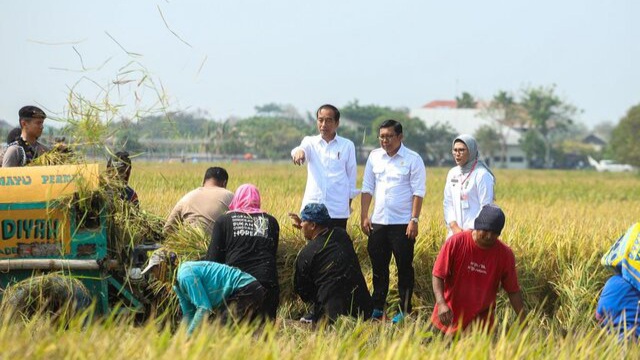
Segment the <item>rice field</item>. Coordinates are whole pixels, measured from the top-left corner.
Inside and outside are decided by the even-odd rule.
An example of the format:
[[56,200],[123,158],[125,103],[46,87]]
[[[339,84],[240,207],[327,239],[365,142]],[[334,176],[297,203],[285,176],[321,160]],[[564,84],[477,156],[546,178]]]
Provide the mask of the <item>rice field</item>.
[[[182,328],[175,331],[156,322],[134,326],[130,319],[114,316],[87,322],[88,313],[64,326],[50,324],[46,319],[35,319],[25,324],[5,321],[0,328],[0,339],[5,345],[0,358],[50,359],[55,358],[151,358],[166,359],[217,358],[315,359],[374,358],[396,359],[425,358],[636,358],[640,353],[637,344],[619,343],[615,337],[598,328],[593,315],[599,291],[610,272],[598,264],[602,254],[631,224],[640,220],[640,177],[635,174],[614,174],[579,171],[496,170],[496,202],[505,211],[507,222],[501,237],[515,252],[519,278],[529,314],[526,326],[515,325],[506,297],[500,296],[498,306],[499,325],[495,333],[489,334],[473,329],[455,338],[443,338],[430,332],[428,319],[432,311],[431,268],[446,234],[442,211],[442,194],[447,168],[427,168],[427,193],[423,206],[415,252],[416,287],[413,301],[415,314],[404,324],[361,322],[343,319],[331,327],[315,331],[295,321],[305,311],[304,305],[291,294],[291,267],[296,254],[305,242],[300,233],[290,225],[287,213],[299,211],[306,178],[306,168],[286,163],[216,163],[230,173],[229,190],[245,183],[255,184],[261,192],[263,209],[277,217],[281,227],[279,258],[282,295],[279,321],[260,330],[249,326],[225,327],[213,323],[205,325],[189,339]],[[135,163],[130,184],[138,192],[142,210],[165,218],[180,196],[201,184],[205,169],[214,164],[177,164]],[[370,265],[366,252],[366,239],[359,229],[359,198],[356,198],[348,228],[370,285],[371,277]],[[389,299],[391,307],[397,300],[397,295],[391,290]],[[392,273],[391,289],[395,289],[395,274]]]

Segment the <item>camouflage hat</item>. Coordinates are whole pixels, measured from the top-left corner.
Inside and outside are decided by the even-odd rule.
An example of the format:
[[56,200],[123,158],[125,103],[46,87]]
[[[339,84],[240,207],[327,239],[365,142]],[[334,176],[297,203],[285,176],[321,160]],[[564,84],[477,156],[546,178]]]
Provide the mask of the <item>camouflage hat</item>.
[[44,119],[47,117],[44,111],[39,108],[38,107],[29,105],[30,106],[25,106],[20,109],[19,112],[19,119],[34,118],[39,118]]
[[155,266],[165,263],[170,259],[170,255],[166,250],[161,248],[154,251],[149,259],[147,266],[142,270],[141,274],[144,274],[150,270]]
[[307,221],[315,223],[322,225],[328,224],[331,219],[327,209],[324,204],[316,203],[308,203],[304,208],[301,213],[300,217],[302,221]]

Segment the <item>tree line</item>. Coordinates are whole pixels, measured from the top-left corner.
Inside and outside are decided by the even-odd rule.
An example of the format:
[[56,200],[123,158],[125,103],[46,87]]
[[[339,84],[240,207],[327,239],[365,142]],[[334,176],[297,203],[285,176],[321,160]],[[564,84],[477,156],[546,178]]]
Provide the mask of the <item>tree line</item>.
[[[216,121],[209,119],[206,113],[171,112],[159,115],[144,117],[136,121],[126,119],[112,124],[114,148],[123,148],[131,152],[160,152],[170,146],[170,141],[155,145],[151,139],[164,139],[171,140],[185,152],[195,152],[206,153],[218,156],[235,156],[249,153],[258,158],[274,160],[288,159],[290,150],[299,144],[304,136],[317,134],[315,114],[309,112],[303,116],[296,109],[289,105],[271,103],[255,107],[256,115],[245,118],[230,118],[223,121]],[[357,99],[340,108],[341,116],[339,135],[353,140],[359,150],[364,151],[378,146],[377,133],[378,126],[385,120],[393,118],[401,122],[404,129],[404,143],[409,147],[419,152],[432,162],[447,156],[450,151],[450,142],[456,134],[451,126],[440,124],[428,127],[419,118],[410,118],[408,109],[374,105],[361,105]]]
[[[101,122],[99,114],[91,113],[70,120],[61,128],[46,127],[45,133],[49,140],[66,136],[69,140],[83,138],[83,145],[98,147],[106,140],[114,149],[123,149],[133,153],[204,153],[222,157],[229,157],[250,154],[254,157],[273,160],[288,159],[290,150],[298,144],[304,136],[316,134],[315,113],[301,114],[291,105],[270,103],[255,107],[255,115],[244,118],[232,117],[222,121],[213,120],[206,112],[165,112],[133,119]],[[589,155],[597,159],[606,158],[640,166],[640,104],[632,107],[617,125],[603,123],[591,130],[575,119],[581,111],[557,95],[555,86],[526,87],[517,92],[499,91],[488,102],[480,103],[467,91],[456,97],[457,108],[481,109],[482,115],[491,120],[477,129],[474,134],[484,157],[505,159],[510,130],[520,132],[520,146],[525,154],[530,167],[550,168],[555,167],[573,167]],[[404,130],[404,144],[422,155],[428,165],[443,165],[451,162],[451,142],[458,134],[450,125],[438,123],[427,125],[419,118],[411,117],[409,109],[369,104],[363,105],[356,99],[340,107],[341,115],[339,134],[354,141],[362,159],[366,157],[369,150],[378,146],[377,131],[379,124],[388,118],[402,122]],[[609,142],[601,151],[583,143],[582,139],[594,131]],[[11,128],[9,124],[0,120],[0,133],[4,139]]]

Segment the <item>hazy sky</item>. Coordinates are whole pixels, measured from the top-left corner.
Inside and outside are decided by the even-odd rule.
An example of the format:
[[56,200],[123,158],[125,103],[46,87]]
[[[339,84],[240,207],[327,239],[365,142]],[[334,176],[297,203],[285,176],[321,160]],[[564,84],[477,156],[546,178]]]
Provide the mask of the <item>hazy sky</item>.
[[[458,1],[404,0],[388,1],[364,0],[317,1],[283,0],[261,1],[231,0],[187,1],[3,1],[0,12],[0,118],[17,124],[17,111],[23,104],[40,104],[51,116],[63,116],[71,88],[91,101],[103,100],[107,90],[111,104],[124,104],[121,115],[131,115],[135,108],[151,107],[159,93],[165,95],[171,109],[207,110],[212,118],[222,119],[231,115],[246,116],[254,114],[254,106],[272,102],[293,104],[303,114],[326,102],[341,106],[354,99],[366,104],[416,108],[433,99],[451,99],[466,90],[479,99],[490,99],[499,89],[519,93],[523,87],[556,84],[559,96],[583,110],[578,119],[590,126],[606,120],[617,122],[631,106],[640,103],[640,0],[552,0],[519,1],[515,0]],[[112,82],[119,78],[120,87]]]

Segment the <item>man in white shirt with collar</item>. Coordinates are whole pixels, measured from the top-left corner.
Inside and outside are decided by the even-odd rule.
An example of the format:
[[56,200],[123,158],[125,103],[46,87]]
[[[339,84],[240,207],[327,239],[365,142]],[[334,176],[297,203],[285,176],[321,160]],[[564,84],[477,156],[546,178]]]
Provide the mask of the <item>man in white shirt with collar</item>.
[[[373,293],[372,297],[374,308],[372,318],[381,319],[385,318],[384,311],[389,285],[389,265],[393,254],[398,270],[398,289],[400,300],[399,310],[393,319],[393,323],[400,323],[411,310],[411,300],[414,284],[413,258],[415,239],[418,233],[418,221],[426,188],[426,172],[422,157],[402,144],[402,125],[395,120],[386,120],[379,127],[379,138],[381,147],[372,151],[368,158],[364,174],[361,199],[361,228],[369,237],[367,249],[372,263],[373,279]],[[369,217],[369,208],[373,196],[375,200],[373,215]]]
[[308,173],[306,187],[301,209],[310,203],[322,203],[327,207],[331,220],[330,227],[338,226],[346,230],[347,221],[351,210],[350,205],[352,199],[359,193],[356,187],[357,169],[355,147],[352,141],[337,135],[336,131],[339,125],[340,113],[336,107],[326,103],[317,110],[317,127],[320,135],[312,136],[306,136],[298,147],[294,148],[291,152],[293,163],[301,166],[306,160]]

